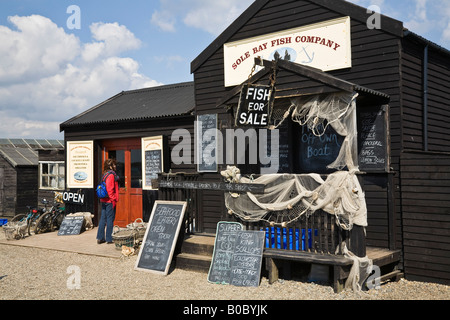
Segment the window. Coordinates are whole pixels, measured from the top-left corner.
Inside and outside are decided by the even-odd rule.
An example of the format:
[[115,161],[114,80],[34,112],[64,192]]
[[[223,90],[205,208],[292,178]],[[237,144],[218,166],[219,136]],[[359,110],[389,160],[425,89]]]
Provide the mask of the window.
[[65,167],[64,162],[39,162],[39,169],[40,189],[64,190],[65,186]]

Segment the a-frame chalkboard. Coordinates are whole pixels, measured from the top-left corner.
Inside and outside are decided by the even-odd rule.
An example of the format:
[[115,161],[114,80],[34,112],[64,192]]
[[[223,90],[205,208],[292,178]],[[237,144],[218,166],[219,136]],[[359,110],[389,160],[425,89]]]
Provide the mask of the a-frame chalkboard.
[[167,275],[169,270],[174,251],[186,208],[186,202],[176,201],[158,201],[155,202],[141,248],[136,262],[135,269],[160,274]]

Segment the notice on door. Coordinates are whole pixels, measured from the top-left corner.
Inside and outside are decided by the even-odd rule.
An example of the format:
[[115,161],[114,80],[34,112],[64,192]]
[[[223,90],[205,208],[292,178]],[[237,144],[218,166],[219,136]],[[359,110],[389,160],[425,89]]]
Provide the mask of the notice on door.
[[152,182],[158,178],[158,174],[162,172],[164,167],[163,148],[163,136],[156,136],[154,137],[142,138],[142,158],[143,190],[154,190],[152,187]]

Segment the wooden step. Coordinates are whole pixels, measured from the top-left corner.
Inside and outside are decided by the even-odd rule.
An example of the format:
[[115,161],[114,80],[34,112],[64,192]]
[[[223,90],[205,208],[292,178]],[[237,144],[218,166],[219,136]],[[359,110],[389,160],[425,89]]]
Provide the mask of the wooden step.
[[207,256],[211,257],[213,254],[215,237],[207,236],[192,236],[184,240],[181,250],[182,253],[186,253],[191,254]]
[[185,253],[181,253],[176,256],[176,267],[184,270],[188,270],[197,272],[208,273],[210,266],[212,258],[211,256],[193,254]]

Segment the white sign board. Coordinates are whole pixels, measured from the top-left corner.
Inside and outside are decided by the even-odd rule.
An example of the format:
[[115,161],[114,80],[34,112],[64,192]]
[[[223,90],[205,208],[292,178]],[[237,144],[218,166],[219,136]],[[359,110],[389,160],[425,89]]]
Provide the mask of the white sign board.
[[327,71],[347,68],[351,67],[351,34],[350,17],[345,17],[319,23],[238,41],[224,44],[224,61],[225,83],[226,87],[239,85],[249,78],[248,77],[254,64],[254,58],[258,56],[265,60],[285,59],[289,61]]
[[67,168],[67,188],[93,188],[93,141],[67,141],[67,159],[68,163]]

